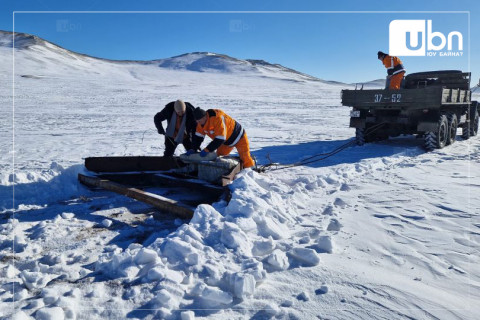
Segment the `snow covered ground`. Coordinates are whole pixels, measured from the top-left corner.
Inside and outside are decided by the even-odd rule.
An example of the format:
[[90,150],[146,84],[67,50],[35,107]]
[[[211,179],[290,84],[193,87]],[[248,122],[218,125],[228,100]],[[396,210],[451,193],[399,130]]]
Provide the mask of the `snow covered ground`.
[[431,153],[424,153],[420,141],[410,136],[348,149],[326,160],[305,166],[259,174],[245,169],[231,185],[232,201],[199,206],[191,222],[164,215],[162,220],[150,206],[104,191],[92,191],[77,183],[77,173],[84,172],[82,157],[110,155],[162,155],[163,139],[154,129],[153,116],[168,102],[181,98],[203,108],[220,107],[246,127],[253,153],[261,165],[268,163],[267,156],[276,162],[291,163],[319,153],[330,151],[350,140],[354,130],[348,127],[349,109],[340,105],[340,89],[353,86],[320,81],[281,67],[198,53],[148,63],[107,61],[79,55],[38,39],[22,36],[16,40],[14,85],[12,89],[12,62],[11,37],[0,33],[0,146],[0,319],[31,319],[244,319],[477,319],[480,313],[479,218],[480,139],[473,138]]

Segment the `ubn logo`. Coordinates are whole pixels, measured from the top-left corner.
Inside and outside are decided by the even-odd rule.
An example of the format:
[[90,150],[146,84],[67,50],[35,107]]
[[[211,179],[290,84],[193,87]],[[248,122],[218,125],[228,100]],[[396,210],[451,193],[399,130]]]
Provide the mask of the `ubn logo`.
[[[463,37],[462,33],[455,31],[450,32],[447,36],[440,32],[432,32],[432,20],[392,20],[389,26],[389,54],[397,56],[436,56],[438,51],[440,56],[463,56]],[[452,50],[454,39],[457,43],[458,51],[453,52]],[[442,51],[447,46],[447,51]],[[439,45],[438,40],[434,38],[440,39]],[[434,39],[436,43],[434,45]]]

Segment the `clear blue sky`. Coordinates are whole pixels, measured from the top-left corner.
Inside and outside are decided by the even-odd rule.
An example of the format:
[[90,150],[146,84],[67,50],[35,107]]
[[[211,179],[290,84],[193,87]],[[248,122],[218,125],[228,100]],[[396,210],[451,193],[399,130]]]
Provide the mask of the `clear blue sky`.
[[[0,6],[0,29],[12,31],[13,27],[13,11],[15,11],[15,31],[34,34],[71,50],[107,59],[149,60],[169,57],[189,52],[206,51],[226,54],[241,59],[262,59],[272,63],[277,63],[324,79],[348,82],[359,82],[384,77],[387,73],[376,57],[377,50],[388,52],[389,22],[396,19],[432,19],[433,30],[447,34],[452,31],[460,31],[464,37],[464,56],[460,58],[444,57],[401,57],[408,72],[443,69],[457,69],[468,70],[468,49],[470,44],[470,69],[473,74],[473,81],[477,84],[480,74],[480,1],[331,1],[327,2],[319,1],[178,1],[174,3],[163,1],[108,1],[102,0],[64,1],[31,0],[27,1],[1,1]],[[462,13],[221,13],[22,13],[17,11],[111,11],[121,11],[296,11],[470,11],[471,27],[469,44],[468,29],[468,14]]]

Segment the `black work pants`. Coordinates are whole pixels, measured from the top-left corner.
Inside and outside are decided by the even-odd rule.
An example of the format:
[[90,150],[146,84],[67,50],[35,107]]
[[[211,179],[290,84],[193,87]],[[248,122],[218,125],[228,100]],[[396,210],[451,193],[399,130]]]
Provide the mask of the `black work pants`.
[[[165,135],[165,147],[164,156],[171,156],[174,154],[175,150],[178,145],[174,140],[174,139]],[[188,135],[185,135],[185,136],[182,143],[184,146],[186,150],[192,149],[192,143],[190,139],[189,140]]]

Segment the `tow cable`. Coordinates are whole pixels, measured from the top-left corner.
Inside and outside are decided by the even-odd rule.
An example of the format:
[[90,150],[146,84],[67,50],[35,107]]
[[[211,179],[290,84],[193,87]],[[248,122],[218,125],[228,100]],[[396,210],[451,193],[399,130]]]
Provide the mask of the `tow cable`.
[[[346,143],[340,146],[329,152],[325,153],[321,153],[313,155],[295,163],[287,164],[274,163],[271,159],[269,155],[267,155],[267,159],[271,162],[259,167],[257,166],[254,170],[260,173],[263,173],[269,171],[275,171],[313,163],[321,161],[326,159],[356,144],[356,138],[352,138]],[[374,132],[382,127],[386,123],[382,122],[371,127],[366,130],[365,135],[366,136],[370,135]]]

